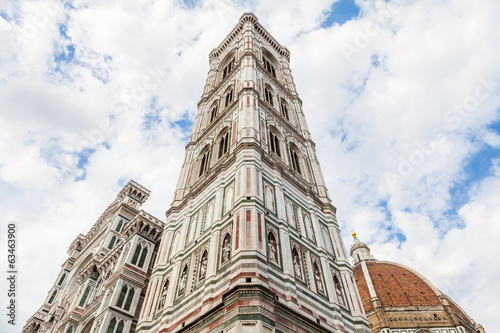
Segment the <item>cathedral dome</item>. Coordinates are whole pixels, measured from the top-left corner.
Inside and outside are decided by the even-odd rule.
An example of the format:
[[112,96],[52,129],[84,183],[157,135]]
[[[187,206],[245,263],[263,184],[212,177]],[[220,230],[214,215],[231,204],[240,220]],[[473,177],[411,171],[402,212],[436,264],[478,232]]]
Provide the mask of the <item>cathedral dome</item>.
[[372,332],[384,332],[395,329],[413,329],[417,332],[436,331],[440,332],[444,329],[452,329],[456,332],[482,332],[482,327],[478,325],[455,303],[419,273],[412,269],[398,263],[376,260],[370,253],[370,249],[353,234],[354,240],[351,252],[353,259],[353,273]]

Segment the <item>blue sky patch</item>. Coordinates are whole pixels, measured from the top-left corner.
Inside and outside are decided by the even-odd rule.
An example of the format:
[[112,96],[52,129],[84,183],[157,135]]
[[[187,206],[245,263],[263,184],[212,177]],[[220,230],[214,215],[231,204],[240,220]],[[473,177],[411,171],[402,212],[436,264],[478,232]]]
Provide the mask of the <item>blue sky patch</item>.
[[75,178],[75,181],[78,181],[85,180],[86,176],[86,167],[89,161],[89,159],[96,151],[95,149],[89,148],[85,148],[77,154],[78,158],[77,167],[78,168],[83,170],[83,173],[79,176]]
[[353,0],[341,0],[332,4],[330,10],[327,14],[327,16],[321,25],[322,28],[326,28],[330,27],[335,24],[341,25],[350,20],[357,17],[359,13],[360,8],[357,6]]
[[188,9],[193,9],[197,5],[199,1],[197,0],[181,0],[181,4],[184,5],[182,6]]

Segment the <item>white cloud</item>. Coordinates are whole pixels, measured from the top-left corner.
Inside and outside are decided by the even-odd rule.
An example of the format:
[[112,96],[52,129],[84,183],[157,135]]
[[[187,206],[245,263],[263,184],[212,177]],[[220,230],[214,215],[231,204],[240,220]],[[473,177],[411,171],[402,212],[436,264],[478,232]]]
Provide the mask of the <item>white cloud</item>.
[[[498,149],[498,133],[487,126],[498,121],[499,84],[484,84],[485,80],[500,81],[500,51],[495,34],[500,28],[496,17],[500,4],[493,0],[484,0],[473,6],[465,0],[429,1],[398,1],[399,5],[388,9],[385,0],[356,1],[362,7],[360,17],[341,26],[319,28],[333,1],[258,1],[240,4],[229,1],[199,1],[191,11],[174,1],[120,2],[76,1],[64,8],[56,1],[27,1],[0,3],[0,64],[0,206],[7,220],[17,221],[20,229],[20,261],[21,269],[19,326],[40,306],[66,255],[66,248],[79,233],[85,234],[119,190],[119,182],[133,178],[153,191],[143,208],[162,220],[168,208],[180,170],[186,134],[172,123],[186,117],[193,120],[208,70],[208,54],[228,34],[244,11],[253,11],[271,34],[291,51],[291,67],[326,180],[349,246],[349,231],[355,228],[360,238],[369,243],[375,257],[405,263],[421,272],[451,297],[488,330],[494,327],[499,293],[489,287],[498,283],[499,267],[492,255],[499,251],[497,193],[500,177],[497,161],[488,174],[470,178],[463,166],[486,146]],[[55,57],[71,45],[75,48],[73,57],[56,63]],[[78,165],[78,156],[86,147],[94,150],[85,166]],[[147,130],[144,124],[147,113],[158,116]],[[353,46],[355,52],[346,57],[345,45]],[[453,197],[458,185],[463,197]],[[388,175],[396,176],[396,182],[388,182]]]

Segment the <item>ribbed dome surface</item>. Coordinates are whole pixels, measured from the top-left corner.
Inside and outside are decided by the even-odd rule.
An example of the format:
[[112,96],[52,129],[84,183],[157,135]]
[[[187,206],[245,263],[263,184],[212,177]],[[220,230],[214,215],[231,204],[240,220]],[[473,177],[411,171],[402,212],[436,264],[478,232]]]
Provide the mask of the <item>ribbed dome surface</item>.
[[[392,307],[441,305],[438,297],[425,281],[412,272],[399,265],[385,262],[374,261],[372,262],[366,262],[367,267],[376,293],[383,307],[391,306]],[[354,273],[364,306],[366,311],[373,309],[370,293],[360,264],[354,267]]]

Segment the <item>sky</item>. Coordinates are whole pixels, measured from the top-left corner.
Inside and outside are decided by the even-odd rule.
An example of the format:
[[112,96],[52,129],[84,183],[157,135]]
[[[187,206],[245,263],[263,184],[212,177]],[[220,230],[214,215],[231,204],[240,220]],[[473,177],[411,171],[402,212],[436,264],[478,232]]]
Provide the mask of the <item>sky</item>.
[[[42,304],[66,259],[69,245],[80,233],[85,234],[130,178],[151,190],[151,197],[141,208],[163,220],[171,201],[187,142],[208,71],[208,53],[226,37],[244,12],[252,11],[267,30],[291,52],[291,68],[321,165],[348,250],[352,242],[351,229],[370,247],[376,259],[400,262],[420,272],[490,332],[497,326],[500,294],[500,240],[500,42],[500,2],[493,0],[387,0],[282,0],[272,1],[191,0],[187,1],[89,0],[62,1],[54,0],[0,0],[0,207],[3,216],[0,231],[0,248],[6,252],[7,224],[15,223],[17,240],[17,326],[7,325],[4,313],[0,325],[1,332],[19,332],[26,321]],[[4,277],[0,283],[2,295],[8,289]]]

